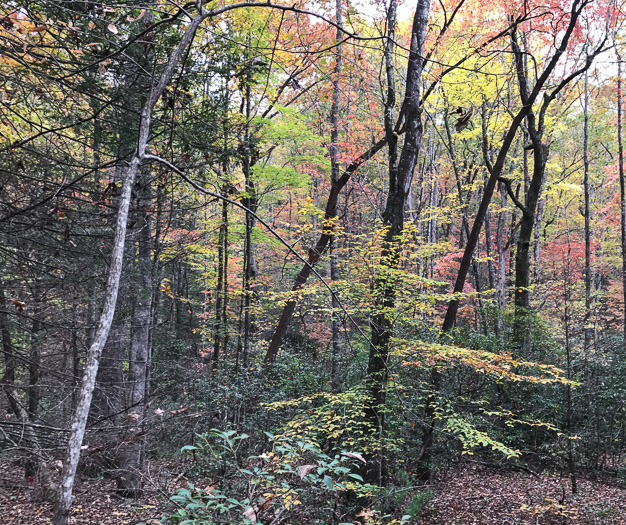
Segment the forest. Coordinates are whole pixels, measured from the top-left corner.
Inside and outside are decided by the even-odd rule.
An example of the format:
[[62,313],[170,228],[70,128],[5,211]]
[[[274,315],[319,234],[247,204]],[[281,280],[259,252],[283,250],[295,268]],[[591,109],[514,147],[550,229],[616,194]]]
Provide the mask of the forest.
[[274,525],[422,525],[626,524],[626,179],[624,161],[622,74],[626,49],[624,0],[190,0],[6,0],[0,12],[0,522],[10,524]]

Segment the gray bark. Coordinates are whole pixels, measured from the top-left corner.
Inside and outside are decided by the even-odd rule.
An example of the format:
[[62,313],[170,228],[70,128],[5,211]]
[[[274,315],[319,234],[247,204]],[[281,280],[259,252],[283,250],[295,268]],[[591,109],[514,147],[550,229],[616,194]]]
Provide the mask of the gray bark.
[[151,330],[153,294],[151,246],[151,222],[150,218],[151,196],[148,173],[144,173],[142,177],[137,215],[137,253],[136,264],[138,285],[136,292],[136,302],[131,327],[131,341],[129,365],[129,376],[127,400],[129,428],[121,449],[119,472],[117,480],[117,493],[125,497],[136,498],[142,495],[142,472],[144,456],[145,440],[142,434],[144,420],[146,416],[146,403],[149,392],[149,368],[151,353]]
[[130,202],[132,190],[136,176],[147,149],[153,109],[163,93],[202,20],[208,15],[203,10],[193,18],[177,47],[172,54],[159,81],[152,89],[142,110],[137,147],[126,170],[119,205],[115,235],[107,285],[104,293],[105,299],[94,341],[88,351],[78,404],[74,415],[64,463],[61,476],[61,486],[53,520],[53,525],[68,525],[74,482],[91,402],[101,353],[107,339],[115,311],[121,275]]
[[[331,164],[331,181],[334,185],[340,178],[340,167],[338,157],[339,119],[340,79],[342,73],[343,47],[339,45],[336,51],[336,61],[334,70],[332,103],[330,116],[331,128],[331,143],[329,149]],[[342,326],[339,302],[335,294],[332,298],[332,350],[331,361],[332,371],[331,375],[332,389],[335,393],[341,390],[341,381],[338,375],[338,362],[341,357],[342,350],[341,345],[341,334]],[[332,239],[330,252],[330,278],[333,283],[337,282],[340,278],[337,254],[332,252],[336,241]],[[342,11],[342,0],[336,0],[336,21],[339,26],[343,24]],[[342,36],[341,31],[337,29],[336,38],[339,42]]]
[[584,112],[583,141],[583,159],[584,175],[583,179],[584,195],[584,228],[585,250],[585,267],[584,271],[585,289],[584,343],[584,350],[588,351],[591,344],[593,333],[592,329],[588,326],[590,322],[592,298],[591,297],[592,287],[591,248],[591,224],[590,196],[591,190],[589,176],[589,115],[588,111],[589,103],[588,80],[587,72],[585,72],[584,83],[584,102],[583,106]]
[[[402,108],[406,125],[405,138],[401,153],[398,160],[398,136],[394,129],[395,86],[393,56],[397,1],[392,0],[387,16],[388,38],[385,50],[385,62],[387,77],[387,95],[385,103],[385,127],[389,161],[389,186],[386,205],[383,214],[383,226],[387,227],[381,254],[381,267],[375,281],[376,297],[371,320],[371,339],[367,373],[370,403],[366,416],[371,429],[380,437],[384,431],[385,388],[388,377],[388,359],[393,327],[393,318],[391,310],[395,307],[395,285],[391,276],[393,269],[397,268],[400,250],[400,236],[404,227],[404,212],[422,140],[423,128],[421,118],[421,81],[424,64],[423,51],[431,0],[419,0],[413,20],[409,58],[407,69],[405,94]],[[384,468],[381,455],[378,462],[371,465],[368,475],[370,481],[382,483]]]

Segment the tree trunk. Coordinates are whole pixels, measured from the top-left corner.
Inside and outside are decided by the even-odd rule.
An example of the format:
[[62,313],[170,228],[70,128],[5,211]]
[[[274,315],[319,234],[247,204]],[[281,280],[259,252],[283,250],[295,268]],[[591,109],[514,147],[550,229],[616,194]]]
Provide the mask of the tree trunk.
[[[499,312],[498,319],[501,320],[501,314],[506,305],[506,252],[504,238],[504,232],[506,225],[506,211],[500,211],[498,215],[498,220],[496,234],[496,246],[498,254],[497,302]],[[506,210],[507,206],[507,192],[502,183],[500,188],[501,194],[501,207]]]
[[[566,378],[571,381],[574,375],[573,370],[573,362],[571,348],[571,333],[570,322],[571,318],[570,311],[572,284],[571,280],[572,276],[571,253],[571,240],[567,207],[567,202],[565,205],[565,213],[567,240],[567,266],[563,275],[564,297],[564,323],[565,339],[566,361]],[[573,405],[572,386],[568,383],[566,386],[566,404],[565,425],[567,432],[567,462],[571,483],[571,489],[573,494],[577,494],[577,479],[573,445],[574,441],[573,422]]]
[[131,327],[131,341],[129,365],[129,381],[127,385],[127,404],[129,408],[127,416],[129,427],[121,449],[119,471],[117,479],[117,492],[124,497],[136,498],[142,495],[142,475],[145,441],[141,434],[146,413],[146,402],[149,392],[148,380],[151,351],[152,294],[154,289],[152,279],[152,251],[150,209],[151,205],[150,177],[149,173],[142,173],[140,184],[136,228],[137,245],[136,268],[135,306]]
[[623,349],[626,353],[626,181],[624,171],[624,158],[623,160],[624,151],[623,147],[622,122],[623,118],[622,113],[622,78],[621,80],[622,64],[621,57],[618,53],[617,107],[618,125],[618,155],[620,187],[620,204],[621,226],[622,283],[622,290],[624,298],[623,309],[623,313],[624,317],[623,322]]
[[[255,225],[255,217],[251,214],[246,212],[245,219],[246,224],[245,241],[245,267],[243,287],[243,367],[248,368],[251,351],[252,329],[252,315],[251,311],[252,299],[252,283],[257,275],[257,268],[252,237],[253,230]],[[256,195],[256,188],[251,176],[251,169],[256,162],[252,150],[250,142],[251,112],[251,78],[246,84],[245,115],[246,121],[243,163],[245,182],[246,196],[243,203],[248,209],[255,213],[258,207]]]
[[[330,116],[331,132],[329,151],[331,163],[331,184],[336,184],[340,176],[340,168],[338,156],[340,80],[342,72],[343,46],[339,45],[336,50],[336,59],[333,77],[333,90],[331,112]],[[332,298],[332,326],[331,385],[333,392],[339,392],[341,388],[341,381],[338,375],[338,363],[341,357],[341,335],[342,325],[340,311],[340,304],[335,294]],[[334,249],[336,243],[333,238],[330,249],[330,278],[332,283],[336,283],[340,279],[338,257]],[[343,25],[342,8],[342,0],[336,0],[336,21],[339,27]],[[336,40],[341,42],[342,34],[338,27],[336,33]]]
[[217,278],[215,312],[215,319],[213,335],[214,347],[212,361],[212,370],[217,370],[219,362],[221,349],[224,349],[227,329],[226,309],[227,307],[227,281],[228,249],[228,205],[226,201],[222,201],[222,216],[218,238],[218,262],[217,266],[218,274]]
[[[413,20],[409,58],[406,79],[406,89],[402,108],[406,124],[405,140],[399,160],[397,153],[398,138],[394,128],[395,85],[393,57],[397,1],[392,0],[387,15],[388,37],[385,49],[385,60],[387,79],[387,97],[385,103],[385,127],[389,158],[389,185],[386,205],[383,214],[383,226],[386,230],[380,260],[380,268],[375,280],[375,302],[371,318],[371,339],[367,373],[370,403],[366,416],[371,429],[380,440],[384,431],[385,388],[388,377],[388,359],[393,328],[393,310],[395,306],[395,286],[392,272],[397,266],[401,247],[400,238],[404,225],[404,215],[406,199],[410,188],[423,133],[421,118],[421,78],[424,64],[423,51],[431,0],[419,0]],[[382,462],[383,454],[379,454],[379,464],[372,464],[368,473],[368,480],[382,484],[384,468]]]
[[[526,354],[528,350],[529,332],[528,317],[531,306],[531,242],[533,233],[535,229],[537,205],[541,194],[549,152],[549,145],[542,142],[545,126],[544,115],[552,98],[544,98],[538,119],[531,107],[526,118],[527,124],[526,137],[531,143],[524,146],[525,155],[529,147],[532,147],[533,157],[533,169],[532,178],[525,177],[525,201],[522,211],[515,260],[515,294],[516,318],[515,323],[516,339]],[[515,54],[516,70],[520,95],[524,105],[530,96],[530,90],[526,60],[527,54],[520,49],[514,32],[512,36],[512,46]],[[525,172],[527,171],[525,162]]]
[[28,396],[28,414],[31,421],[36,420],[41,395],[39,382],[41,370],[41,357],[42,343],[45,336],[43,332],[42,315],[42,304],[43,300],[40,279],[36,279],[33,285],[32,294],[33,309],[30,342],[28,371],[29,373]]
[[133,185],[139,168],[146,151],[150,130],[153,109],[163,93],[202,20],[207,16],[205,12],[201,12],[192,19],[179,44],[172,54],[158,82],[152,89],[142,110],[136,150],[126,170],[119,205],[115,235],[107,284],[104,293],[104,305],[94,340],[88,352],[78,405],[74,416],[61,476],[61,486],[53,520],[53,525],[68,525],[75,476],[92,398],[100,356],[110,329],[115,311],[122,268],[129,209]]
[[125,350],[127,338],[126,329],[126,324],[117,313],[114,317],[100,360],[90,413],[90,420],[94,421],[106,420],[108,425],[116,426],[120,419],[116,416],[122,409],[124,380],[123,363],[125,359]]
[[2,339],[2,349],[4,364],[4,374],[0,380],[12,411],[19,420],[26,416],[26,412],[21,403],[18,392],[15,386],[16,372],[16,361],[7,312],[7,305],[4,288],[4,282],[0,278],[0,336]]
[[584,348],[585,352],[589,351],[593,335],[593,331],[589,326],[591,318],[591,308],[592,300],[591,295],[593,278],[591,264],[591,229],[590,222],[591,218],[590,201],[589,160],[589,119],[588,108],[589,104],[588,81],[588,75],[585,71],[584,84],[584,102],[583,106],[584,114],[583,139],[583,160],[584,176],[583,180],[584,194],[584,208],[583,212],[584,218],[585,260],[584,278],[585,284],[585,298],[584,333]]

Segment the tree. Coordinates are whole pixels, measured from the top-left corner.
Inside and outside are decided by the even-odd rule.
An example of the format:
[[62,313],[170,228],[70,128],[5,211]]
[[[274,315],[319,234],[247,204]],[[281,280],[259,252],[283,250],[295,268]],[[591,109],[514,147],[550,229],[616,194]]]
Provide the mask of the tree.
[[[543,71],[539,74],[531,91],[527,95],[522,95],[523,105],[512,120],[494,163],[487,161],[487,168],[490,175],[484,190],[482,199],[475,218],[454,287],[454,294],[462,293],[471,261],[478,239],[496,184],[501,177],[507,155],[518,129],[531,110],[535,102],[547,83],[560,60],[568,48],[572,36],[582,15],[591,3],[586,0],[574,0],[571,4],[569,15],[566,20],[563,34],[551,57],[547,60]],[[588,69],[596,56],[603,51],[607,38],[606,33],[599,45],[590,53],[586,55],[585,64],[582,68],[574,71],[557,83],[547,96],[548,99],[556,97],[570,81],[574,79]],[[449,304],[443,326],[443,331],[448,331],[454,326],[459,304],[459,299],[453,299]],[[514,23],[511,33],[513,39],[516,34],[516,26]],[[524,295],[523,290],[520,294],[520,301]],[[540,188],[540,180],[535,185]],[[529,225],[531,220],[526,221]]]

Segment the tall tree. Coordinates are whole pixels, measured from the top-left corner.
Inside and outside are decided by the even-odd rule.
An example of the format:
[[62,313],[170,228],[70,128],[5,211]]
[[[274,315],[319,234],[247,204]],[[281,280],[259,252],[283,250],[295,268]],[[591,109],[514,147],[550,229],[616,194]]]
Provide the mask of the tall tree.
[[[413,20],[407,69],[405,93],[401,109],[406,128],[402,150],[398,159],[398,137],[394,127],[395,122],[394,111],[396,94],[393,55],[395,36],[397,1],[391,0],[387,16],[388,36],[385,48],[385,68],[387,76],[387,94],[385,102],[385,135],[388,151],[388,188],[386,205],[382,216],[385,233],[381,254],[380,270],[375,283],[375,299],[371,325],[371,338],[367,373],[371,400],[368,412],[369,423],[380,437],[384,429],[385,390],[388,377],[388,361],[393,331],[393,312],[396,295],[394,273],[399,261],[404,223],[405,207],[421,145],[423,129],[421,118],[421,81],[425,63],[423,53],[430,9],[430,0],[419,0]],[[382,466],[379,461],[379,469],[369,474],[373,481],[382,482]]]
[[116,230],[104,303],[94,340],[88,352],[78,405],[72,421],[72,427],[67,449],[67,455],[63,465],[59,497],[53,521],[54,525],[68,525],[74,481],[91,401],[101,352],[107,339],[115,311],[121,275],[129,211],[133,185],[148,146],[153,109],[165,90],[197,29],[207,15],[202,9],[192,20],[182,37],[180,42],[172,53],[160,78],[150,91],[142,111],[136,149],[125,172],[118,211]]
[[620,214],[621,236],[621,250],[622,266],[621,271],[622,289],[625,305],[623,313],[624,317],[623,322],[623,328],[624,332],[623,339],[623,347],[626,352],[626,182],[624,168],[623,127],[623,117],[622,113],[623,109],[622,100],[622,81],[621,77],[622,69],[622,62],[621,55],[618,50],[617,57],[618,66],[617,89],[617,111],[618,159],[620,192]]
[[[570,45],[570,41],[579,21],[592,1],[588,0],[572,0],[566,27],[558,44],[541,72],[538,76],[532,89],[528,92],[523,105],[518,111],[509,126],[495,161],[493,165],[487,158],[486,161],[489,177],[484,189],[483,196],[479,205],[458,272],[453,290],[456,295],[462,293],[482,226],[497,183],[501,179],[507,156],[519,128],[528,115],[540,94],[544,89],[558,64]],[[603,51],[607,38],[606,33],[596,48],[584,58],[584,66],[570,73],[557,83],[544,98],[554,98],[574,79],[588,69],[596,56]],[[443,330],[448,331],[455,325],[459,304],[459,299],[453,299],[449,303],[443,325]],[[515,40],[518,29],[516,20],[511,28],[511,38]],[[540,180],[536,184],[540,188]]]

